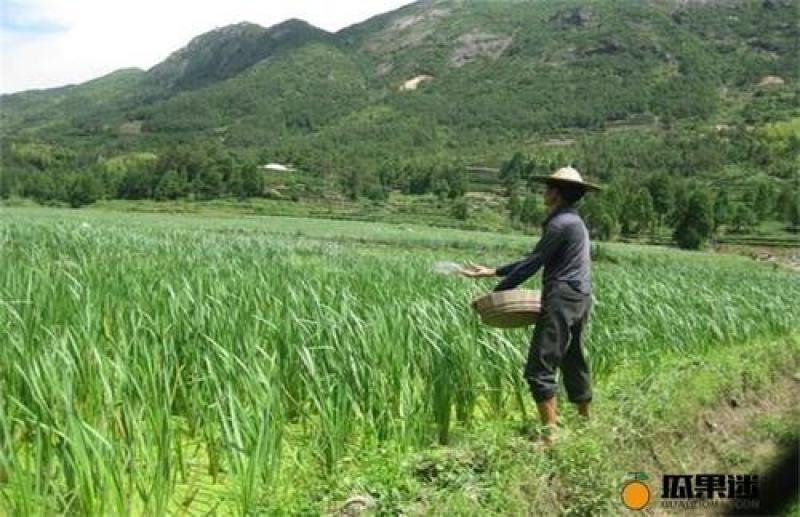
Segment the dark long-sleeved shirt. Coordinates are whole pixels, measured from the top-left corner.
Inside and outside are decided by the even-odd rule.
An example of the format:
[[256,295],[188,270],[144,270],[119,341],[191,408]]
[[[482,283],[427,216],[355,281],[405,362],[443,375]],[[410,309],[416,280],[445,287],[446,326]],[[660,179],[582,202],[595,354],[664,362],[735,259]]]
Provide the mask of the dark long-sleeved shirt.
[[562,207],[547,216],[543,224],[543,235],[529,255],[522,259],[496,269],[497,276],[504,277],[493,290],[498,291],[513,289],[526,280],[544,266],[543,283],[546,288],[550,282],[563,281],[568,283],[575,289],[585,294],[591,294],[591,265],[589,236],[585,225],[575,209],[571,207]]

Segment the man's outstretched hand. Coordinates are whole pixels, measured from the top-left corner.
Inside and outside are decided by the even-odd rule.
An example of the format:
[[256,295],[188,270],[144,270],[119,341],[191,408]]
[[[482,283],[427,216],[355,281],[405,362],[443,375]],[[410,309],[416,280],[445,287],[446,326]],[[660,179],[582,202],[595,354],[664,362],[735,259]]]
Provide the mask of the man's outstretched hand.
[[496,276],[496,270],[493,268],[489,268],[484,266],[471,264],[465,268],[461,270],[461,274],[467,277],[473,278],[488,277],[492,277]]

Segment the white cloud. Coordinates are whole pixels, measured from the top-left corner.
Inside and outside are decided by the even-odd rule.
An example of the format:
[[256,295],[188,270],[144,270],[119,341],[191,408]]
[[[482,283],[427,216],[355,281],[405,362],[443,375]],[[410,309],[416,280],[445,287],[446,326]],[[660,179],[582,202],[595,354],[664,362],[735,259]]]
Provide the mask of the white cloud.
[[273,0],[226,0],[222,2],[203,2],[187,0],[35,0],[23,3],[10,0],[3,7],[3,19],[0,23],[0,44],[2,51],[0,90],[5,93],[35,88],[45,88],[86,81],[120,68],[131,67],[150,68],[196,36],[214,28],[244,21],[270,26],[289,18],[299,18],[332,32],[372,16],[408,4],[409,0],[330,1],[312,0],[277,1]]

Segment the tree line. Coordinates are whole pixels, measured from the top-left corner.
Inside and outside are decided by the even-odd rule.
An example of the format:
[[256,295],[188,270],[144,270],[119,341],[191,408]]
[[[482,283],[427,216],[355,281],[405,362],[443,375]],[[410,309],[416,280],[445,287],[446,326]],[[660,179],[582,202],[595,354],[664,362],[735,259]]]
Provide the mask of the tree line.
[[[512,225],[535,228],[544,217],[544,208],[531,176],[549,174],[561,166],[572,165],[606,186],[605,192],[585,198],[580,208],[595,239],[670,236],[683,247],[699,247],[715,233],[748,232],[763,221],[779,221],[789,228],[800,228],[800,139],[791,123],[752,130],[745,127],[608,132],[579,135],[564,145],[541,142],[526,147],[526,153],[517,153],[503,163],[499,173],[476,179],[466,174],[465,163],[476,162],[468,154],[432,152],[400,157],[362,150],[359,161],[343,151],[327,153],[327,147],[294,146],[289,142],[255,152],[225,148],[218,142],[197,139],[191,143],[159,147],[158,154],[130,149],[120,153],[110,149],[76,150],[39,142],[2,142],[0,197],[23,196],[45,203],[55,201],[79,207],[101,199],[182,199],[247,198],[271,195],[271,180],[285,183],[295,199],[339,194],[353,200],[385,201],[392,191],[413,195],[433,194],[451,206],[451,216],[461,220],[470,218],[469,202],[463,196],[471,189],[493,190],[506,198],[506,211]],[[257,164],[277,161],[297,166],[301,171],[293,176],[265,174]],[[476,145],[472,156],[487,153],[492,147]]]
[[73,207],[80,207],[102,199],[141,199],[172,200],[181,198],[208,199],[223,197],[249,198],[264,195],[263,175],[255,162],[244,160],[232,153],[211,146],[193,145],[173,148],[159,155],[143,152],[126,154],[110,159],[81,164],[76,156],[47,153],[47,149],[40,149],[38,154],[27,149],[14,153],[15,161],[4,165],[0,183],[0,196],[7,197],[13,195],[30,198],[43,203],[54,201],[64,202]]
[[[580,210],[593,238],[604,240],[638,237],[655,237],[668,233],[680,247],[695,249],[702,247],[716,232],[743,233],[751,230],[762,221],[775,220],[784,222],[791,229],[800,230],[800,175],[796,174],[792,179],[784,182],[768,176],[749,177],[744,187],[728,180],[713,183],[701,177],[680,176],[661,171],[613,175],[604,183],[604,192],[587,195],[580,203]],[[535,175],[547,175],[568,162],[526,157],[519,152],[501,166],[500,176],[508,201],[508,213],[512,222],[525,226],[538,224],[545,217],[545,208],[542,203],[539,184],[532,181]]]

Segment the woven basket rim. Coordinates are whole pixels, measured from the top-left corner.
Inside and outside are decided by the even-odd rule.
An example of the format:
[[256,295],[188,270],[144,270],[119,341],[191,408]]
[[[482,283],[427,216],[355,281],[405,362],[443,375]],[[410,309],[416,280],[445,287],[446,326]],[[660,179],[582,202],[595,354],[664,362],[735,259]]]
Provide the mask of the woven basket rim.
[[541,294],[539,291],[526,289],[516,289],[504,291],[491,292],[473,299],[472,304],[473,308],[480,313],[485,311],[501,309],[506,306],[525,305],[531,306],[532,309],[540,307],[541,303]]
[[473,299],[471,304],[483,323],[498,328],[511,328],[528,326],[536,322],[541,311],[541,294],[539,290],[523,289],[491,292]]

